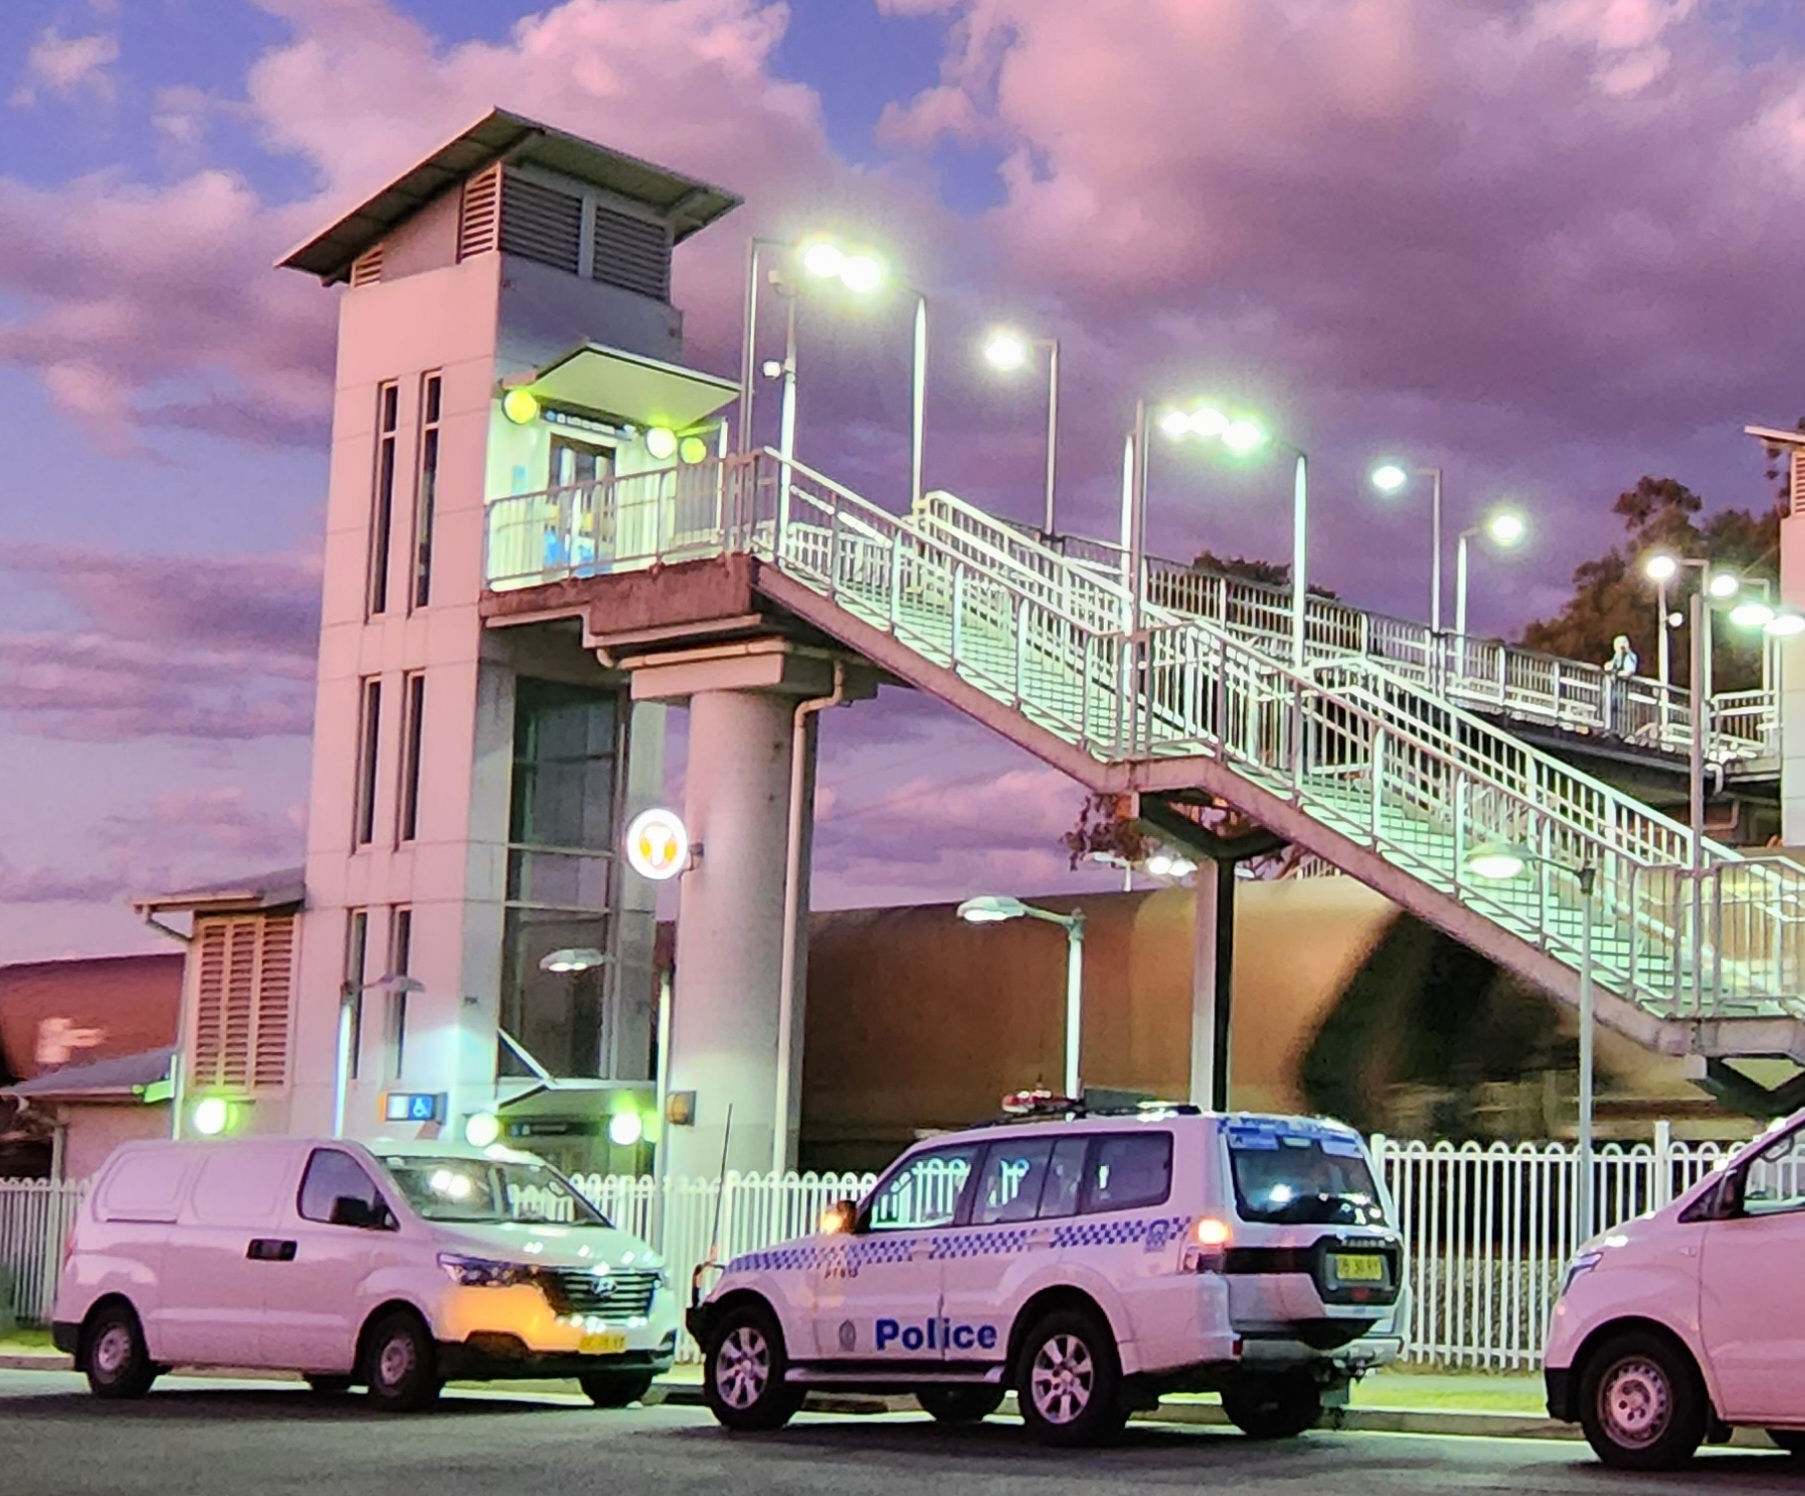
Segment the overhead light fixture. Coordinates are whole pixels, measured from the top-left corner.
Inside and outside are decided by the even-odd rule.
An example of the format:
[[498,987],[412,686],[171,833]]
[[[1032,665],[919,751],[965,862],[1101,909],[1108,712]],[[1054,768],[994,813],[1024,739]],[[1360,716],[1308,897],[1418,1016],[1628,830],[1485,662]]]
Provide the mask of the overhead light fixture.
[[1805,632],[1805,615],[1792,611],[1783,611],[1778,613],[1765,624],[1765,632],[1773,637],[1780,638],[1795,637]]
[[674,432],[667,427],[656,426],[646,430],[644,438],[646,447],[650,456],[659,461],[667,461],[677,454],[678,441]]
[[1500,843],[1491,843],[1478,846],[1468,853],[1465,859],[1466,868],[1477,877],[1491,881],[1508,881],[1521,876],[1530,859],[1529,854],[1511,845]]
[[1519,543],[1527,536],[1527,524],[1523,517],[1514,511],[1507,510],[1495,514],[1486,522],[1487,533],[1496,544],[1508,547]]
[[536,420],[540,412],[540,402],[528,388],[518,387],[505,392],[502,402],[503,412],[507,419],[517,425],[526,425]]
[[1021,369],[1028,361],[1030,351],[1028,341],[1020,334],[1010,329],[999,328],[991,331],[986,338],[982,349],[985,359],[996,369],[1007,372]]
[[1706,590],[1711,597],[1722,600],[1735,596],[1741,587],[1741,579],[1734,572],[1718,571],[1707,574]]
[[605,958],[599,950],[592,948],[563,948],[549,953],[540,959],[539,966],[542,971],[554,974],[574,973],[588,970],[603,965]]
[[464,1130],[466,1142],[472,1147],[485,1148],[493,1146],[501,1137],[502,1127],[499,1118],[490,1113],[477,1113],[467,1119]]
[[1374,487],[1385,493],[1392,494],[1401,491],[1407,484],[1410,476],[1408,470],[1396,462],[1386,462],[1378,465],[1371,472],[1370,479]]
[[1778,618],[1775,609],[1767,602],[1757,599],[1752,599],[1737,604],[1730,612],[1730,621],[1737,626],[1754,629],[1765,629]]
[[199,1099],[192,1109],[191,1122],[195,1132],[204,1137],[214,1137],[225,1133],[231,1119],[231,1107],[226,1098],[210,1096]]
[[1665,553],[1658,553],[1648,557],[1643,564],[1643,572],[1648,579],[1657,583],[1665,583],[1677,576],[1679,569],[1679,560],[1673,556]]
[[682,437],[678,447],[679,458],[684,464],[691,465],[698,464],[706,460],[709,454],[708,444],[702,437],[694,435]]
[[1002,922],[1020,917],[1026,913],[1026,906],[1018,899],[1012,897],[984,895],[971,898],[961,903],[956,911],[959,918],[969,923],[978,924]]

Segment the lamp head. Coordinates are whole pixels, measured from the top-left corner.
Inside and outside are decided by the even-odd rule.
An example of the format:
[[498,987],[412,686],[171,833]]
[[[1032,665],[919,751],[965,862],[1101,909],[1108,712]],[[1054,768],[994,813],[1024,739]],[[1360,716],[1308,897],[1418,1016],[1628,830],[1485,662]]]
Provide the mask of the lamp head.
[[556,974],[581,972],[603,965],[604,957],[600,951],[592,948],[562,948],[549,953],[540,959],[539,966],[542,971]]
[[1735,596],[1741,587],[1741,578],[1732,572],[1722,571],[1714,571],[1707,574],[1706,587],[1707,594],[1715,599],[1724,600]]
[[1523,517],[1514,511],[1506,510],[1495,514],[1487,521],[1486,531],[1494,543],[1503,547],[1513,547],[1525,540],[1527,533],[1527,524]]
[[1679,562],[1673,555],[1665,553],[1657,553],[1648,557],[1643,564],[1644,575],[1650,580],[1659,584],[1667,583],[1677,576],[1679,569]]
[[1386,494],[1394,494],[1402,490],[1408,483],[1410,474],[1407,469],[1398,463],[1388,461],[1375,466],[1370,475],[1370,480],[1375,488]]
[[1487,843],[1474,847],[1465,858],[1466,867],[1474,876],[1491,881],[1507,881],[1519,877],[1532,859],[1530,854],[1521,849],[1505,843]]
[[1730,622],[1736,626],[1754,629],[1766,629],[1775,622],[1778,616],[1774,608],[1764,600],[1750,599],[1739,604],[1730,611]]
[[1269,433],[1256,421],[1249,418],[1240,418],[1227,422],[1220,434],[1224,446],[1237,455],[1248,455],[1266,445],[1270,439]]
[[997,923],[1021,917],[1027,913],[1026,906],[1018,899],[1006,896],[983,895],[971,898],[961,903],[956,911],[959,918],[973,924]]
[[1012,372],[1023,368],[1028,362],[1030,350],[1029,341],[1021,334],[1011,329],[998,328],[992,330],[986,337],[982,347],[983,356],[992,367],[1002,372]]

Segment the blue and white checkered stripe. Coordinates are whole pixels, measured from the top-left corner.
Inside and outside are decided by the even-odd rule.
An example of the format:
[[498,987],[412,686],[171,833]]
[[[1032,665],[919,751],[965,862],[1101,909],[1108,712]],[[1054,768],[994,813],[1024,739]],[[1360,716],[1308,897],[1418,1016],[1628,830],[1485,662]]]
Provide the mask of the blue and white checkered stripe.
[[1073,1248],[1136,1246],[1153,1253],[1173,1244],[1192,1224],[1192,1217],[1168,1216],[1026,1224],[995,1230],[965,1229],[926,1236],[911,1234],[880,1234],[832,1244],[798,1243],[743,1255],[731,1261],[728,1271],[811,1271],[837,1260],[848,1268],[906,1263],[916,1259],[919,1246],[926,1242],[926,1260],[934,1261],[1016,1254],[1038,1247]]

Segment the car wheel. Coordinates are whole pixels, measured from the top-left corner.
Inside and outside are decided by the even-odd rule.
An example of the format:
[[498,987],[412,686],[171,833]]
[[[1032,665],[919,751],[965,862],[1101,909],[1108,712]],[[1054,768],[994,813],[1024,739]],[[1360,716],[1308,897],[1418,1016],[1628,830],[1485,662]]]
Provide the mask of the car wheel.
[[1121,1374],[1114,1339],[1096,1315],[1080,1310],[1058,1310],[1043,1317],[1023,1339],[1017,1375],[1018,1402],[1026,1426],[1043,1443],[1066,1446],[1103,1444],[1115,1439],[1126,1422],[1127,1411],[1121,1396]]
[[341,1395],[349,1391],[355,1382],[351,1375],[331,1374],[306,1374],[303,1379],[312,1392],[321,1395]]
[[1695,1369],[1683,1351],[1664,1339],[1644,1333],[1628,1333],[1608,1341],[1589,1358],[1582,1382],[1580,1420],[1588,1442],[1603,1463],[1616,1468],[1647,1470],[1674,1468],[1690,1459],[1703,1439],[1707,1422],[1706,1399]]
[[1250,1377],[1222,1389],[1222,1406],[1229,1419],[1247,1437],[1264,1441],[1295,1437],[1316,1426],[1322,1414],[1321,1388],[1309,1376],[1300,1374],[1286,1376]]
[[89,1320],[83,1337],[83,1363],[90,1390],[98,1397],[123,1400],[143,1396],[151,1387],[160,1369],[149,1358],[139,1320],[129,1305],[116,1303],[99,1309]]
[[1796,1458],[1805,1458],[1805,1431],[1793,1429],[1770,1429],[1766,1431],[1769,1438],[1779,1449]]
[[597,1408],[619,1408],[644,1399],[651,1387],[654,1378],[649,1374],[593,1372],[579,1376],[578,1381],[583,1391]]
[[436,1348],[423,1322],[412,1311],[394,1310],[371,1325],[365,1340],[362,1377],[373,1405],[386,1411],[416,1411],[430,1406],[438,1399],[443,1383],[437,1372]]
[[1003,1401],[1005,1390],[1002,1386],[936,1386],[917,1389],[915,1396],[922,1409],[940,1423],[954,1425],[977,1423],[995,1412]]
[[717,1421],[730,1430],[747,1432],[775,1430],[785,1425],[803,1405],[804,1389],[786,1384],[787,1355],[781,1329],[770,1312],[761,1305],[743,1304],[723,1313],[709,1338],[704,1365],[704,1398]]

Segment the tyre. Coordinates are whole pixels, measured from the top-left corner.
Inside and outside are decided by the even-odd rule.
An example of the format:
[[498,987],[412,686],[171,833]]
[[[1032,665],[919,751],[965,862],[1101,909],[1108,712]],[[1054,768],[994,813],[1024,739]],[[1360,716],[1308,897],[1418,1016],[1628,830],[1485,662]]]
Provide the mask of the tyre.
[[773,1315],[763,1305],[746,1303],[727,1310],[713,1329],[704,1357],[704,1398],[717,1421],[730,1430],[742,1432],[770,1431],[783,1427],[801,1407],[805,1394],[803,1389],[786,1384],[787,1356],[782,1331]]
[[1120,1366],[1113,1337],[1098,1315],[1080,1310],[1057,1310],[1040,1319],[1023,1339],[1017,1371],[1017,1398],[1025,1424],[1040,1442],[1058,1446],[1096,1445],[1111,1442],[1122,1430],[1128,1413],[1122,1398]]
[[579,1376],[578,1381],[583,1391],[597,1408],[619,1408],[644,1399],[651,1387],[654,1378],[648,1373],[592,1372]]
[[90,1389],[97,1397],[119,1400],[137,1398],[148,1392],[160,1370],[150,1359],[137,1315],[128,1304],[116,1303],[100,1308],[90,1318],[83,1334],[83,1363]]
[[365,1337],[362,1375],[371,1403],[384,1411],[416,1411],[430,1406],[438,1399],[443,1383],[437,1372],[436,1348],[422,1320],[410,1310],[394,1310],[372,1323]]
[[973,1424],[981,1421],[996,1411],[1003,1401],[1005,1390],[1002,1386],[983,1385],[979,1386],[934,1386],[917,1389],[915,1396],[922,1409],[940,1423],[952,1425]]
[[310,1390],[319,1395],[341,1395],[349,1391],[353,1385],[353,1377],[349,1375],[335,1374],[306,1374],[303,1378]]
[[1794,1458],[1805,1458],[1805,1431],[1793,1429],[1770,1429],[1766,1431],[1769,1438],[1776,1446]]
[[1659,1336],[1634,1331],[1609,1340],[1588,1359],[1581,1386],[1580,1420],[1588,1442],[1602,1462],[1615,1468],[1643,1470],[1671,1469],[1684,1463],[1695,1453],[1706,1431],[1708,1408],[1696,1369],[1684,1351]]
[[1248,1378],[1222,1389],[1221,1404],[1230,1421],[1247,1437],[1260,1440],[1293,1438],[1316,1426],[1322,1414],[1321,1388],[1307,1374]]

